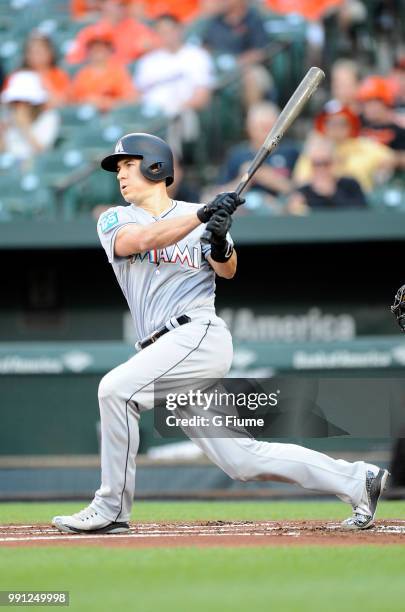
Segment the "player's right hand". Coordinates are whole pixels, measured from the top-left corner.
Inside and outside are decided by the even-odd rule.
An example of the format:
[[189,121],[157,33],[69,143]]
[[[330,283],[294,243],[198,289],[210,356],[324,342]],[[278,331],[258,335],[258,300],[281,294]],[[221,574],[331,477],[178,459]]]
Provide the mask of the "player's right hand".
[[217,195],[211,202],[197,210],[197,216],[202,223],[207,223],[211,218],[213,214],[219,210],[225,210],[229,215],[233,214],[238,206],[244,203],[245,199],[240,197],[234,192],[225,192]]

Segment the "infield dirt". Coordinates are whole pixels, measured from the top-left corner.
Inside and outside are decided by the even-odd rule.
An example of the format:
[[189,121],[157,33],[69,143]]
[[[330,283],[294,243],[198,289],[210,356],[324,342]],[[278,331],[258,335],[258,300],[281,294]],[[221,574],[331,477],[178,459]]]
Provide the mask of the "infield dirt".
[[42,524],[31,525],[11,524],[0,526],[0,547],[77,546],[96,546],[129,548],[194,546],[192,547],[289,546],[346,546],[371,544],[376,545],[399,544],[405,545],[405,520],[385,520],[377,521],[375,526],[368,530],[352,532],[342,529],[338,522],[305,521],[266,521],[262,522],[252,521],[214,521],[180,522],[132,523],[129,533],[121,534],[96,536],[92,534],[62,534],[50,525]]

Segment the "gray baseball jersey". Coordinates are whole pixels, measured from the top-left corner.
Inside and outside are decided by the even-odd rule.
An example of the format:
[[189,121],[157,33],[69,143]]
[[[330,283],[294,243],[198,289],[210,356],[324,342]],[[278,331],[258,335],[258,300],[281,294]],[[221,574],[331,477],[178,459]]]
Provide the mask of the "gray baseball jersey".
[[[206,225],[200,225],[177,243],[168,247],[123,258],[116,256],[114,252],[115,239],[119,230],[126,225],[134,223],[145,226],[158,221],[192,213],[202,206],[174,200],[171,207],[158,217],[154,217],[144,209],[135,205],[113,207],[101,215],[97,225],[98,234],[130,309],[134,323],[137,339],[142,340],[164,324],[171,318],[202,307],[210,309],[215,315],[215,273],[206,259],[211,249],[210,245],[203,245],[199,242]],[[233,241],[228,233],[228,242]]]
[[[198,205],[175,202],[157,219],[134,205],[112,208],[101,216],[98,225],[99,235],[131,310],[138,339],[142,339],[174,316],[190,313],[191,323],[177,327],[104,376],[98,390],[100,406],[102,481],[90,508],[109,522],[129,521],[134,496],[136,463],[139,441],[139,419],[143,411],[155,407],[155,385],[158,381],[160,393],[172,392],[174,385],[198,381],[226,376],[231,366],[233,349],[231,336],[223,321],[216,316],[214,308],[215,276],[206,259],[210,247],[201,247],[200,239],[204,224],[198,227],[175,245],[126,258],[119,258],[114,255],[114,242],[119,228],[131,223],[147,226],[159,220],[183,215],[197,209]],[[366,469],[379,470],[375,467],[360,461],[353,463],[333,459],[319,452],[295,445],[265,442],[230,434],[226,426],[222,424],[215,437],[206,437],[204,428],[198,424],[185,431],[209,458],[233,478],[244,480],[276,480],[296,483],[306,488],[335,494],[356,507],[364,497]]]

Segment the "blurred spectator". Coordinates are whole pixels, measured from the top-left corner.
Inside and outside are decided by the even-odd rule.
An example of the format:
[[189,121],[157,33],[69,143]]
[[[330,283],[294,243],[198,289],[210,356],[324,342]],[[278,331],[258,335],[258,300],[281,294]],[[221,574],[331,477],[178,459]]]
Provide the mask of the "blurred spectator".
[[211,97],[211,90],[214,84],[213,67],[212,61],[207,51],[197,46],[183,42],[183,27],[177,19],[170,15],[162,15],[156,22],[156,30],[162,42],[162,46],[158,49],[145,55],[137,64],[134,77],[135,86],[140,93],[145,104],[160,109],[162,113],[172,117],[177,116],[177,120],[171,125],[169,138],[171,145],[179,155],[182,151],[182,143],[195,141],[199,132],[199,122],[196,112],[209,104]]
[[146,52],[157,46],[158,39],[155,33],[146,25],[133,19],[130,15],[130,8],[124,0],[104,0],[99,21],[82,29],[78,34],[66,58],[68,62],[74,64],[83,62],[86,58],[87,46],[88,41],[97,37],[110,36],[113,42],[117,61],[126,64],[137,59]]
[[73,19],[78,20],[83,20],[99,14],[103,0],[70,0],[70,11]]
[[145,55],[137,64],[134,79],[136,87],[140,92],[145,103],[159,108],[168,115],[174,115],[186,109],[198,110],[204,107],[209,103],[214,82],[213,65],[209,54],[202,48],[183,42],[183,27],[177,19],[170,15],[162,15],[157,21],[155,27],[162,43],[160,48]]
[[405,127],[405,54],[398,57],[387,80],[392,90],[394,100],[393,104],[394,108],[394,119],[401,127]]
[[243,68],[243,88],[245,103],[248,106],[262,99],[268,94],[272,87],[272,82],[270,74],[263,65],[266,59],[266,48],[269,43],[269,38],[264,28],[263,17],[247,0],[221,0],[221,13],[209,19],[203,38],[203,42],[211,52],[218,56],[232,56],[237,65]]
[[367,204],[364,194],[359,184],[355,179],[347,177],[337,178],[334,171],[335,158],[333,144],[325,138],[316,136],[311,138],[308,143],[306,153],[310,162],[312,171],[310,181],[306,184],[300,187],[291,195],[287,204],[287,211],[292,214],[304,215],[313,210],[338,210],[350,208],[365,208]]
[[5,107],[5,122],[1,125],[0,144],[1,150],[10,154],[20,161],[24,162],[30,160],[37,154],[52,147],[58,135],[59,125],[59,116],[56,110],[47,108],[48,94],[38,74],[32,71],[19,71],[11,75],[5,88],[1,95],[1,100]]
[[221,5],[217,0],[199,0],[199,16],[203,18],[210,18],[217,15],[221,13],[222,10]]
[[35,71],[40,75],[42,82],[47,91],[49,96],[48,101],[48,106],[56,106],[64,104],[67,99],[70,82],[68,74],[57,65],[56,51],[50,39],[39,32],[33,32],[27,39],[23,54],[23,59],[21,69]]
[[[265,136],[273,126],[279,114],[279,109],[271,102],[258,102],[249,108],[246,121],[246,130],[248,137],[248,141],[238,145],[230,151],[220,175],[221,191],[233,190],[245,172],[249,164],[262,145]],[[282,142],[273,155],[268,158],[251,179],[249,190],[254,190],[270,196],[284,195],[291,191],[292,185],[290,178],[298,153],[296,147]]]
[[360,81],[359,74],[359,68],[355,61],[345,59],[338,59],[333,65],[331,71],[331,93],[332,99],[339,101],[343,106],[348,107],[355,113],[357,113],[359,109],[359,104],[357,98],[357,93]]
[[[299,15],[307,21],[306,36],[308,47],[308,64],[317,64],[323,56],[329,64],[332,56],[334,58],[336,48],[344,43],[353,26],[366,19],[366,10],[361,0],[266,0],[267,7],[273,12],[287,15],[292,14]],[[328,38],[328,34],[331,30],[332,36]]]
[[377,76],[369,76],[360,85],[357,96],[361,103],[362,111],[362,134],[367,137],[377,141],[391,148],[395,152],[396,160],[396,167],[399,169],[405,169],[405,129],[395,122],[395,118],[393,110],[394,96],[391,87],[383,77]]
[[330,10],[343,3],[344,0],[266,0],[266,4],[269,9],[275,13],[288,14],[294,13],[300,15],[309,21],[319,20]]
[[136,95],[130,75],[126,68],[120,64],[114,58],[114,50],[110,36],[90,39],[87,44],[88,63],[80,69],[73,79],[70,96],[70,100],[75,103],[89,103],[95,105],[100,112],[107,112],[116,105],[135,101]]
[[[349,176],[355,178],[360,184],[364,191],[369,191],[378,184],[388,179],[395,165],[395,157],[389,147],[364,137],[360,137],[360,118],[347,107],[343,106],[337,100],[331,100],[325,106],[323,112],[315,118],[315,127],[317,131],[323,134],[330,140],[334,147],[335,162],[334,169],[337,177]],[[298,159],[294,172],[294,179],[299,185],[307,182],[310,178],[312,170],[311,163],[305,152]]]
[[139,4],[143,5],[144,16],[148,19],[154,20],[160,17],[160,16],[170,14],[180,21],[185,22],[197,17],[199,10],[199,0],[140,0]]

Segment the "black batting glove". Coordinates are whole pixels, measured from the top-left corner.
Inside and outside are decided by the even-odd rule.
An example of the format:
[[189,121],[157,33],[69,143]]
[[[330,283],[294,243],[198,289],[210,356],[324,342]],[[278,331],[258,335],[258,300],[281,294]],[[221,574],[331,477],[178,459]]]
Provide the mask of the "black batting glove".
[[206,229],[212,233],[210,244],[218,244],[226,240],[226,236],[232,224],[232,217],[225,209],[221,209],[214,213],[210,220],[207,224]]
[[209,203],[197,210],[197,216],[202,223],[207,223],[215,212],[222,209],[231,214],[235,211],[237,207],[245,202],[245,199],[241,198],[234,192],[225,192],[219,194]]
[[232,219],[231,214],[224,209],[221,209],[215,212],[205,228],[212,233],[210,242],[211,246],[211,258],[215,261],[223,263],[229,260],[233,252],[233,248],[226,238],[228,232],[232,224]]

